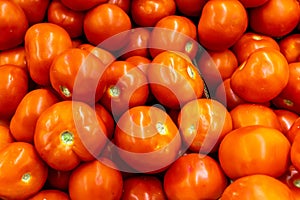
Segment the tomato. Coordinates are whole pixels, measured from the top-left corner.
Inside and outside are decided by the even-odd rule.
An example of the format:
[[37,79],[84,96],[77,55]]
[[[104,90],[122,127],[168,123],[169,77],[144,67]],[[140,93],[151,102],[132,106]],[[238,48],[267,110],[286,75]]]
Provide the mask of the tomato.
[[290,128],[287,133],[287,138],[289,139],[290,143],[293,143],[294,140],[296,136],[296,134],[297,136],[300,130],[300,117],[298,117],[292,124]]
[[181,13],[186,16],[189,16],[196,17],[200,16],[203,8],[205,4],[206,4],[208,0],[175,0],[176,6],[180,13]]
[[14,139],[10,132],[9,127],[8,125],[0,125],[0,151],[9,144],[15,141],[14,140]]
[[24,70],[17,66],[9,64],[4,65],[0,66],[0,118],[9,120],[14,114],[19,104],[28,91],[28,80],[29,78],[25,70]]
[[236,179],[247,175],[260,174],[271,175],[269,176],[277,177],[281,176],[288,169],[289,159],[290,144],[288,140],[281,132],[276,129],[258,125],[253,125],[236,129],[227,134],[222,141],[219,148],[219,160],[222,168],[227,176],[232,179]]
[[227,185],[227,180],[224,173],[219,165],[215,160],[208,156],[195,153],[191,153],[181,157],[172,164],[170,168],[166,172],[164,178],[164,188],[167,196],[169,200],[186,199],[218,199],[221,195],[225,189]]
[[274,112],[278,118],[279,121],[281,125],[282,134],[283,133],[287,136],[289,131],[293,124],[299,117],[299,115],[291,111],[290,111],[283,109],[275,109]]
[[34,136],[34,143],[38,153],[45,162],[52,168],[59,170],[66,171],[74,169],[82,161],[86,161],[95,160],[94,156],[98,156],[107,141],[106,134],[106,128],[103,122],[93,109],[85,103],[73,101],[61,101],[53,105],[44,111],[39,117],[37,121]]
[[108,0],[108,2],[106,3],[114,4],[118,6],[124,10],[128,15],[130,12],[131,1],[129,0]]
[[107,132],[107,136],[110,140],[113,136],[115,126],[115,122],[113,117],[111,113],[107,110],[106,110],[104,106],[99,103],[96,103],[95,106],[95,111],[104,123],[106,127]]
[[271,101],[275,108],[280,109],[284,109],[294,112],[298,114],[300,114],[300,104],[296,102],[294,102],[284,97],[281,97],[281,95],[276,96],[272,101]]
[[243,99],[249,102],[260,103],[266,102],[271,100],[280,94],[280,93],[288,83],[289,75],[289,67],[287,61],[283,55],[279,51],[272,48],[263,48],[257,50],[249,56],[247,60],[242,64],[239,67],[233,74],[230,82],[232,90],[239,96]]
[[72,10],[79,11],[86,11],[91,9],[96,6],[107,2],[107,0],[85,0],[84,2],[80,0],[61,0],[64,5],[68,7]]
[[165,200],[167,199],[164,192],[162,182],[156,177],[154,176],[139,175],[131,177],[125,179],[123,185],[123,193],[121,199],[122,200],[128,200],[133,199],[146,200],[150,199],[161,200]]
[[37,84],[45,86],[45,85],[50,86],[50,81],[49,72],[50,66],[54,58],[65,50],[72,47],[72,42],[70,37],[68,33],[61,27],[57,25],[50,23],[39,23],[30,27],[27,31],[25,37],[25,43],[24,41],[27,62],[28,68],[30,75],[31,79]]
[[197,30],[195,25],[189,18],[182,16],[174,15],[164,17],[157,22],[151,33],[149,44],[150,49],[150,53],[153,59],[160,53],[164,51],[169,50],[181,52],[187,54],[192,60],[195,56],[198,48],[196,41],[197,37]]
[[299,143],[300,141],[300,137],[298,133],[296,136],[295,134],[294,140],[293,138],[291,149],[290,156],[292,164],[297,170],[300,170],[300,147]]
[[46,184],[51,188],[58,189],[58,190],[67,191],[69,184],[69,179],[72,172],[71,170],[69,171],[64,171],[56,170],[52,168],[49,167],[48,171],[48,175]]
[[73,99],[74,100],[83,101],[92,104],[99,100],[103,95],[106,89],[105,82],[105,78],[103,74],[105,70],[105,67],[102,63],[97,57],[85,50],[77,48],[71,48],[66,50],[56,57],[53,61],[50,67],[49,71],[50,81],[52,86],[58,93],[63,99],[69,100]]
[[277,130],[281,131],[282,129],[280,122],[277,116],[274,111],[270,108],[266,106],[259,104],[244,103],[237,106],[229,112],[232,118],[233,125],[233,129],[237,129],[241,127],[244,127],[254,125],[260,125],[268,127],[277,129]]
[[245,8],[249,8],[258,7],[264,4],[270,0],[239,0],[243,5]]
[[295,199],[295,200],[299,200],[300,198],[300,175],[298,169],[297,171],[293,165],[291,165],[286,173],[286,174],[279,179],[280,180],[288,186],[292,193]]
[[[200,44],[206,48],[210,50],[214,50],[219,51],[227,49],[233,45],[243,34],[245,32],[248,25],[248,19],[246,10],[240,2],[235,0],[228,0],[224,1],[214,0],[209,0],[204,6],[198,24],[198,35]],[[234,10],[234,12],[231,11]]]
[[271,37],[262,34],[251,32],[245,32],[237,42],[233,45],[232,50],[236,56],[239,64],[241,64],[255,51],[262,48],[266,47],[273,48],[277,50],[280,50],[279,44],[276,41],[276,40]]
[[23,10],[29,23],[29,25],[31,25],[42,22],[43,21],[46,14],[47,10],[50,0],[11,0],[20,6]]
[[28,21],[21,7],[9,0],[1,0],[0,3],[0,22],[1,20],[0,29],[0,36],[1,34],[0,43],[0,50],[4,50],[16,47],[22,43],[23,42],[25,33],[29,25],[28,26]]
[[63,192],[59,190],[47,189],[49,190],[42,190],[37,193],[37,194],[30,198],[28,199],[31,200],[70,200],[70,199],[67,193]]
[[239,199],[248,200],[262,200],[260,199],[269,200],[294,200],[293,194],[289,188],[285,184],[274,178],[266,175],[256,174],[254,175],[246,176],[239,179],[235,181],[227,187],[221,197],[222,200],[241,200]]
[[25,48],[22,46],[18,46],[18,47],[3,51],[0,52],[0,65],[10,64],[18,66],[27,71],[27,62],[25,56]]
[[145,27],[153,27],[158,21],[164,17],[171,15],[174,15],[176,11],[176,5],[174,0],[132,0],[131,5],[131,9],[130,7],[132,19],[137,25]]
[[80,38],[74,38],[76,39],[72,39],[72,47],[75,48],[80,46],[83,42]]
[[98,45],[103,42],[104,42],[101,46],[106,48],[110,50],[118,50],[123,47],[127,44],[128,40],[127,41],[128,34],[122,34],[109,40],[105,44],[105,40],[113,36],[122,32],[130,30],[132,26],[131,21],[127,13],[117,6],[117,5],[106,3],[98,6],[92,9],[87,12],[85,17],[83,27],[84,25],[84,33],[87,39],[90,43],[94,45]]
[[0,183],[3,187],[0,187],[0,199],[27,199],[31,196],[38,192],[43,186],[46,180],[47,176],[48,168],[40,158],[35,150],[33,145],[27,143],[21,142],[13,142],[8,145],[0,151]]
[[130,108],[135,106],[144,105],[148,98],[149,90],[147,78],[145,74],[136,66],[126,61],[116,61],[109,65],[106,69],[103,76],[107,77],[106,78],[106,90],[103,96],[100,101],[115,117],[119,117],[123,112]]
[[130,56],[132,57],[128,57],[125,61],[129,62],[136,66],[146,74],[147,74],[147,70],[149,65],[151,62],[151,60],[145,57],[139,56]]
[[163,170],[175,160],[180,152],[181,144],[181,138],[178,129],[168,114],[159,108],[152,106],[137,106],[130,109],[123,114],[118,121],[115,131],[114,136],[115,143],[118,148],[121,158],[130,166],[140,172],[154,172]]
[[[249,10],[249,25],[251,29],[255,32],[264,34],[270,36],[275,37],[279,37],[284,36],[288,34],[294,30],[298,24],[300,16],[299,7],[299,2],[296,0],[284,0],[286,1],[278,0],[268,0],[264,5]],[[278,13],[275,16],[274,13]]]
[[75,38],[81,36],[83,32],[83,23],[85,15],[85,13],[80,11],[76,11],[72,10],[67,7],[59,0],[55,0],[50,2],[50,4],[48,8],[47,15],[48,22],[56,24],[65,29],[69,34],[71,38]]
[[193,99],[196,99],[202,96],[204,88],[204,84],[202,79],[196,67],[188,60],[180,54],[175,52],[165,51],[156,56],[148,67],[147,73],[147,77],[149,82],[152,93],[159,102],[165,106],[170,108],[177,109],[184,104]]
[[96,160],[95,161],[83,163],[77,168],[73,171],[70,178],[69,187],[69,194],[72,200],[76,200],[89,199],[98,200],[103,199],[104,196],[106,200],[116,200],[121,198],[122,192],[123,182],[121,172],[115,169],[109,167],[100,161]]
[[10,129],[11,133],[16,140],[24,142],[33,143],[34,132],[37,120],[41,113],[49,107],[60,100],[48,89],[37,89],[32,91],[31,91],[25,95],[19,104],[11,120],[10,125]]
[[190,101],[182,107],[180,112],[178,116],[178,125],[180,129],[182,137],[192,152],[209,153],[212,151],[216,151],[221,141],[227,133],[232,130],[232,120],[230,115],[226,108],[222,104],[217,101],[209,99],[201,98],[199,99]]
[[296,62],[300,62],[300,34],[290,34],[281,39],[278,43],[280,48],[280,50],[282,53],[286,58],[289,63]]

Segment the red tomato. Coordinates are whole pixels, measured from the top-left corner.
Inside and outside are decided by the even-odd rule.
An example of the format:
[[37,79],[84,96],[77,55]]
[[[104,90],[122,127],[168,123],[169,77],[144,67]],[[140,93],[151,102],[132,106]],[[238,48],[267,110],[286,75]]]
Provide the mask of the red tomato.
[[293,123],[287,133],[287,138],[289,139],[290,143],[293,143],[294,140],[297,134],[298,136],[300,132],[300,117],[298,117]]
[[133,20],[137,25],[145,27],[153,27],[158,21],[164,17],[171,15],[174,15],[176,11],[176,5],[174,1],[175,0],[132,0],[130,9],[131,11],[131,15]]
[[290,34],[292,35],[288,35],[283,38],[278,42],[280,49],[280,50],[282,53],[286,58],[289,63],[296,62],[300,62],[300,34]]
[[219,51],[227,49],[233,45],[243,34],[246,30],[248,23],[248,19],[246,10],[240,2],[235,0],[228,0],[224,1],[214,0],[209,0],[204,6],[199,20],[198,27],[198,35],[200,44],[206,48],[210,50],[215,50]]
[[258,7],[264,4],[270,0],[239,0],[244,6],[245,8],[249,8]]
[[62,171],[53,169],[49,167],[47,180],[46,184],[50,186],[50,188],[59,189],[57,190],[67,191],[69,184],[69,179],[72,172],[73,171]]
[[129,0],[108,0],[108,2],[106,3],[114,4],[118,6],[124,10],[128,15],[130,11],[131,1]]
[[283,109],[275,109],[274,112],[278,118],[281,125],[281,127],[282,133],[283,133],[287,136],[288,133],[293,124],[299,117],[299,115],[293,112]]
[[91,9],[96,6],[100,4],[106,3],[109,0],[84,0],[86,1],[78,0],[61,0],[63,4],[70,8],[71,9],[75,11],[86,11]]
[[30,27],[27,31],[25,37],[25,49],[28,68],[31,77],[33,81],[40,85],[50,85],[50,81],[49,72],[50,66],[54,58],[65,50],[72,47],[72,42],[70,37],[68,33],[61,27],[57,25],[50,23],[39,23]]
[[291,165],[285,175],[280,178],[279,180],[280,180],[288,186],[292,193],[295,199],[296,200],[300,200],[300,175],[299,171],[295,169],[295,167]]
[[49,190],[42,190],[37,193],[37,194],[30,198],[28,199],[31,200],[70,200],[70,199],[67,193],[63,192],[59,190],[47,189]]
[[130,56],[132,57],[128,57],[125,61],[129,62],[136,66],[146,74],[147,74],[147,70],[149,65],[151,62],[151,60],[145,57],[139,56]]
[[111,113],[107,110],[106,111],[105,107],[98,103],[96,103],[95,106],[95,110],[98,115],[104,123],[106,127],[107,132],[107,136],[110,140],[113,136],[115,126],[115,122],[113,117]]
[[295,200],[291,191],[285,184],[274,178],[266,175],[256,174],[254,175],[246,176],[239,179],[235,181],[227,187],[221,197],[222,200],[263,200],[261,199],[268,200]]
[[95,161],[83,163],[77,168],[73,171],[70,178],[69,187],[69,194],[72,200],[78,200],[87,199],[100,200],[104,198],[104,196],[106,200],[116,200],[121,198],[122,192],[123,182],[121,172],[115,169],[109,167],[100,161],[96,160]]
[[296,0],[268,0],[264,5],[249,10],[249,25],[252,30],[258,33],[261,33],[269,36],[276,37],[280,37],[286,35],[295,29],[298,24],[300,17],[299,6],[299,2]]
[[13,142],[8,145],[0,151],[0,185],[3,187],[0,187],[0,199],[27,199],[31,196],[37,193],[43,186],[46,181],[48,169],[44,162],[40,158],[32,145],[27,143],[21,142]]
[[1,0],[0,3],[0,36],[1,34],[0,43],[0,50],[4,50],[16,47],[22,43],[24,39],[24,36],[29,25],[28,26],[28,21],[21,7],[15,3],[9,0]]
[[2,65],[9,64],[18,66],[27,71],[28,71],[27,67],[27,63],[25,55],[25,48],[22,46],[20,46],[15,48],[3,51],[0,52],[0,66]]
[[222,168],[227,176],[232,179],[236,179],[244,176],[256,174],[263,174],[278,177],[282,175],[287,170],[289,162],[290,143],[286,137],[279,131],[277,129],[266,127],[259,125],[255,125],[251,126],[243,127],[234,130],[227,134],[222,141],[219,148],[219,160]]
[[66,171],[74,169],[82,161],[90,161],[95,159],[95,156],[99,155],[104,146],[107,141],[106,132],[106,128],[103,122],[93,109],[85,103],[73,101],[62,101],[53,105],[44,111],[39,117],[37,121],[34,136],[34,143],[38,153],[45,162],[52,168],[59,170]]
[[169,200],[186,199],[218,199],[221,195],[225,189],[227,185],[227,180],[224,173],[219,165],[215,160],[208,156],[195,153],[191,153],[183,156],[176,160],[166,172],[164,179],[164,188],[167,196]]
[[209,0],[175,0],[176,6],[179,11],[184,15],[187,16],[197,17],[201,15],[202,10],[204,6],[207,2]]
[[299,146],[300,142],[300,134],[296,134],[298,135],[295,135],[294,140],[293,138],[291,149],[290,156],[292,164],[297,170],[300,170],[300,144]]
[[19,67],[14,65],[7,64],[5,65],[0,66],[0,118],[3,119],[10,119],[14,114],[19,104],[28,91],[28,76],[25,70],[24,70]]
[[10,132],[9,127],[8,125],[0,125],[0,151],[9,144],[15,141],[14,140],[14,139]]

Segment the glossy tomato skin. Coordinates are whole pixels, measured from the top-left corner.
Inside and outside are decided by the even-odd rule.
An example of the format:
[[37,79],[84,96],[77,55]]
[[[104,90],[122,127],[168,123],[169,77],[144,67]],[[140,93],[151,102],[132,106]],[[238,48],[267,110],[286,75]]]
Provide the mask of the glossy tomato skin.
[[282,133],[286,135],[287,136],[291,128],[294,123],[299,117],[299,115],[291,111],[290,111],[283,109],[277,109],[273,110],[276,115],[277,116],[279,121],[281,125]]
[[[198,24],[198,35],[200,44],[210,50],[214,50],[219,51],[227,49],[233,45],[243,34],[245,32],[248,25],[248,19],[246,10],[240,2],[235,0],[222,1],[214,0],[209,0],[204,6]],[[236,12],[232,12],[233,9]],[[222,35],[222,37],[219,36]]]
[[96,103],[95,106],[95,111],[102,120],[104,123],[106,127],[107,133],[107,137],[112,140],[115,127],[115,119],[111,113],[105,107],[99,103]]
[[4,50],[9,49],[16,47],[21,44],[24,40],[24,36],[29,25],[28,26],[28,21],[21,7],[12,1],[8,0],[1,0],[0,3],[0,22],[1,20],[0,29],[0,33],[1,37],[0,42],[0,50]]
[[29,78],[28,75],[25,70],[17,66],[9,64],[4,65],[0,66],[0,118],[3,119],[10,120],[10,119],[14,114],[19,104],[28,91],[28,82]]
[[59,190],[49,189],[45,189],[40,191],[32,197],[28,199],[31,200],[61,200],[70,200],[70,198],[67,193]]
[[0,67],[1,65],[10,64],[15,65],[20,67],[25,70],[28,71],[27,67],[27,63],[25,55],[25,48],[22,46],[18,46],[18,47],[3,51],[0,52]]
[[256,174],[254,175],[246,176],[236,180],[226,188],[224,192],[221,197],[222,200],[241,200],[239,199],[248,200],[262,200],[260,199],[269,200],[295,200],[295,199],[290,189],[283,183],[277,179],[266,175]]
[[253,126],[242,127],[232,131],[225,136],[220,145],[218,157],[223,170],[224,170],[225,174],[233,180],[244,176],[256,174],[263,174],[275,177],[281,176],[287,170],[289,163],[289,154],[291,145],[286,137],[281,132],[276,129],[254,124]]
[[243,5],[245,8],[251,8],[258,7],[264,4],[270,0],[239,0]]
[[78,0],[61,0],[63,4],[73,10],[78,11],[86,11],[96,6],[107,2],[107,0],[87,0],[83,2],[84,1]]
[[297,134],[298,136],[300,132],[300,117],[298,117],[293,123],[287,133],[287,137],[289,140],[291,144],[292,144]]
[[89,162],[83,163],[77,168],[73,171],[70,178],[69,187],[69,194],[72,200],[90,199],[99,200],[104,198],[108,200],[116,200],[121,198],[122,193],[123,181],[121,172],[113,168],[109,167],[102,162],[97,160]]
[[176,6],[177,8],[183,15],[188,16],[197,17],[201,15],[201,12],[205,4],[209,0],[175,0]]
[[0,127],[0,150],[7,146],[9,144],[15,141],[13,137],[10,132],[9,126],[7,125],[1,124]]
[[119,6],[121,8],[128,14],[130,13],[131,1],[129,0],[108,0],[107,3],[113,4]]
[[233,74],[230,82],[232,90],[239,96],[243,99],[249,102],[258,103],[263,103],[271,100],[280,94],[280,93],[288,83],[289,75],[289,67],[286,59],[279,51],[272,48],[263,48],[257,50],[249,56],[247,60],[239,66]]
[[49,86],[50,84],[49,70],[52,62],[54,58],[65,50],[72,47],[72,42],[70,37],[68,33],[61,27],[51,23],[39,23],[32,26],[28,29],[26,33],[24,42],[27,62],[29,72],[32,80],[39,85],[45,86]]
[[164,188],[167,196],[169,200],[186,199],[218,199],[221,195],[227,186],[227,181],[226,177],[218,163],[212,158],[207,155],[204,155],[196,153],[189,153],[191,154],[184,155],[174,162],[171,166],[166,172],[164,178]]
[[[254,8],[249,10],[249,25],[253,31],[274,37],[280,37],[288,34],[294,30],[298,24],[300,16],[299,9],[299,2],[296,0],[287,0],[283,2],[280,0],[270,0],[266,2],[266,3],[259,7]],[[278,13],[278,15],[274,15],[274,13]]]
[[48,173],[46,184],[48,186],[51,188],[63,191],[67,191],[69,184],[70,174],[71,176],[72,171],[64,171],[56,170],[50,167],[49,166]]
[[299,172],[292,164],[287,171],[279,180],[281,181],[288,186],[292,193],[295,199],[295,200],[299,200],[300,198],[300,190],[299,186],[300,176]]
[[146,74],[147,74],[147,70],[149,65],[151,62],[152,61],[148,58],[140,56],[130,56],[132,57],[128,57],[125,61],[129,62],[135,65],[140,69]]
[[300,62],[300,34],[295,34],[297,33],[288,35],[280,40],[278,43],[280,48],[280,50],[284,56],[285,56],[288,62],[288,63],[299,62]]
[[0,167],[1,171],[0,176],[0,182],[2,186],[6,186],[0,188],[0,198],[7,199],[27,199],[31,196],[38,192],[43,186],[46,180],[47,176],[48,168],[46,164],[41,160],[36,151],[33,145],[27,143],[21,142],[13,142],[8,145],[0,151]]
[[37,121],[34,136],[34,143],[38,153],[45,162],[52,168],[59,170],[66,171],[74,169],[82,161],[90,161],[95,159],[94,156],[96,156],[100,153],[107,141],[106,132],[106,128],[103,122],[92,108],[88,105],[82,102],[70,101],[61,101],[51,106],[40,115]]

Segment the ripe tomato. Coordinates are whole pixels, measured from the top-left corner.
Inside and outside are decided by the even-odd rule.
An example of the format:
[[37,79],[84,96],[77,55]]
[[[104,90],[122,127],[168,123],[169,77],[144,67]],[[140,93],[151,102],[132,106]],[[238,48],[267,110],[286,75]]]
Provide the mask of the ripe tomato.
[[[249,10],[249,25],[252,30],[258,33],[261,33],[270,36],[275,37],[279,37],[284,36],[288,34],[295,29],[298,24],[300,17],[299,6],[299,2],[296,0],[284,0],[286,1],[278,0],[268,0],[264,5]],[[274,13],[278,13],[275,16]]]
[[158,21],[164,17],[171,15],[174,15],[176,11],[176,5],[174,1],[175,0],[132,0],[130,9],[131,11],[131,15],[133,20],[137,25],[145,27],[153,27]]
[[106,134],[106,128],[103,122],[91,107],[84,103],[73,101],[62,101],[53,105],[44,111],[39,117],[37,121],[34,136],[34,143],[38,153],[45,162],[52,168],[59,170],[66,171],[74,169],[82,161],[86,161],[95,160],[94,156],[98,156],[107,141]]
[[63,4],[73,10],[78,11],[86,11],[91,9],[96,6],[107,2],[107,0],[87,0],[83,1],[79,0],[61,0]]
[[293,143],[294,140],[297,134],[298,136],[300,132],[300,117],[298,117],[293,123],[287,133],[287,138],[289,139],[290,143]]
[[105,107],[99,103],[96,103],[95,106],[95,110],[98,115],[104,123],[106,127],[107,132],[107,136],[110,140],[113,136],[115,126],[115,122],[113,117],[111,113],[105,109]]
[[22,43],[24,39],[24,36],[29,25],[28,26],[28,21],[21,7],[12,1],[8,0],[1,0],[0,3],[0,36],[1,34],[0,43],[0,50],[4,50],[16,47]]
[[14,139],[10,132],[9,127],[8,125],[0,125],[0,151],[9,144],[15,141],[14,140]]
[[263,48],[257,50],[249,56],[247,60],[242,64],[239,67],[233,74],[230,82],[232,90],[239,96],[243,99],[249,102],[260,103],[266,102],[271,100],[280,94],[280,93],[288,83],[289,75],[289,67],[286,59],[279,51],[272,48]]
[[16,140],[24,142],[33,143],[34,132],[37,120],[41,113],[49,107],[54,104],[60,100],[48,89],[44,89],[42,88],[40,89],[33,90],[26,94],[21,101],[18,106],[10,122],[10,129],[11,133]]
[[290,155],[292,164],[297,170],[300,170],[300,144],[299,146],[300,142],[300,134],[298,134],[294,137],[294,141],[293,139],[291,149]]
[[146,74],[147,74],[147,70],[149,65],[151,62],[151,60],[145,57],[139,56],[130,56],[132,57],[128,57],[125,61],[129,62],[136,66]]
[[51,1],[48,8],[47,15],[48,22],[56,24],[65,29],[69,34],[71,38],[75,38],[81,36],[83,32],[83,23],[85,15],[85,13],[80,11],[76,11],[72,10],[67,7],[59,0],[53,0],[55,1]]
[[226,108],[222,104],[217,101],[210,99],[201,98],[199,99],[190,101],[182,107],[180,112],[178,116],[178,125],[180,129],[183,138],[185,142],[189,147],[192,152],[209,153],[212,151],[216,151],[221,141],[227,133],[232,130],[232,120],[230,115]]
[[130,177],[125,179],[123,185],[123,193],[121,199],[122,200],[129,200],[133,199],[146,200],[150,199],[161,200],[167,200],[163,187],[161,180],[154,176],[138,175],[136,176]]
[[152,106],[138,106],[130,109],[123,114],[118,121],[117,124],[114,135],[115,144],[119,147],[119,153],[122,159],[129,165],[138,171],[143,172],[152,172],[160,171],[171,164],[177,157],[180,152],[179,151],[181,147],[181,138],[177,127],[167,113],[159,108]]
[[222,200],[263,200],[261,199],[268,200],[295,200],[291,191],[285,184],[278,180],[270,176],[258,174],[246,176],[236,180],[226,188],[224,192],[221,197]]
[[221,195],[225,189],[227,185],[227,180],[224,173],[219,165],[215,160],[208,156],[195,153],[189,153],[191,154],[184,155],[174,162],[171,166],[166,172],[164,178],[164,188],[167,196],[169,200],[186,199],[218,199]]
[[115,169],[109,167],[100,161],[96,160],[89,162],[83,163],[77,168],[73,171],[70,178],[69,187],[69,194],[72,200],[78,200],[87,199],[100,200],[104,198],[104,196],[106,200],[116,200],[121,198],[122,193],[123,181],[122,177],[121,172]]
[[17,66],[9,64],[4,65],[0,66],[0,118],[3,119],[9,120],[14,114],[19,104],[28,91],[28,75],[25,70],[24,70]]
[[222,168],[227,176],[232,179],[236,179],[247,175],[258,174],[264,174],[276,177],[281,176],[288,169],[289,159],[290,144],[287,138],[279,131],[277,129],[266,127],[259,125],[254,125],[252,126],[243,127],[234,130],[227,134],[222,141],[219,148],[219,160]]
[[233,45],[232,50],[236,56],[239,64],[241,64],[255,51],[262,48],[266,47],[273,48],[277,50],[281,50],[276,40],[271,37],[262,34],[251,32],[246,32],[246,33],[242,35],[240,39]]
[[61,53],[65,50],[72,47],[72,42],[70,37],[68,33],[61,27],[57,25],[50,23],[39,23],[32,26],[27,30],[24,43],[28,68],[30,75],[31,79],[36,83],[43,86],[50,85],[49,71],[51,63],[56,56]]
[[175,0],[176,6],[180,13],[181,13],[186,16],[197,17],[201,15],[202,10],[204,6],[208,0]]
[[48,189],[46,190],[42,190],[40,191],[32,197],[28,199],[31,200],[70,200],[70,198],[67,193],[63,192],[59,190]]
[[126,61],[115,61],[105,69],[104,75],[106,78],[106,90],[103,96],[100,101],[115,117],[119,117],[123,112],[130,108],[135,106],[144,105],[147,100],[149,92],[148,83],[146,75],[136,66]]
[[258,7],[264,4],[270,0],[239,0],[243,5],[245,8],[249,8]]
[[283,109],[276,109],[274,110],[273,110],[277,117],[281,125],[281,129],[282,133],[286,135],[287,136],[289,131],[293,124],[299,117],[299,115],[291,111],[290,111]]
[[152,93],[160,103],[169,108],[177,109],[192,99],[196,99],[202,96],[204,88],[204,84],[202,79],[199,73],[197,68],[187,59],[180,54],[175,52],[165,51],[156,56],[148,67],[147,74],[148,79]]
[[48,175],[46,184],[51,188],[58,189],[58,190],[67,191],[69,184],[69,179],[72,172],[73,171],[64,171],[56,170],[50,167],[49,167],[48,171]]
[[118,6],[124,10],[127,14],[129,14],[131,5],[131,1],[129,0],[108,0],[107,3],[114,4]]
[[23,69],[27,71],[27,62],[25,56],[25,48],[22,46],[18,46],[18,47],[3,51],[0,52],[0,66],[2,65],[9,64],[18,66]]
[[286,58],[288,62],[289,63],[296,62],[300,62],[300,34],[290,34],[281,39],[278,43],[280,48],[280,50],[282,53]]
[[46,180],[47,176],[48,168],[40,158],[35,150],[33,145],[27,143],[21,142],[13,142],[8,145],[0,151],[0,185],[3,185],[0,188],[0,199],[27,199],[31,196],[38,192],[43,186]]
[[[87,39],[90,43],[94,45],[98,45],[107,39],[115,35],[128,30],[131,29],[131,21],[127,13],[117,6],[117,5],[106,3],[98,6],[88,11],[87,12],[84,21],[84,32]],[[118,50],[123,47],[127,44],[128,40],[127,41],[128,34],[121,34],[105,43],[100,45],[110,50]]]
[[295,199],[295,200],[299,200],[300,198],[300,174],[298,170],[297,171],[293,165],[292,164],[289,168],[289,170],[283,175],[285,176],[280,177],[279,181],[280,180],[288,186],[292,193]]
[[206,48],[210,50],[214,50],[219,51],[227,49],[233,45],[243,34],[245,32],[248,25],[248,19],[246,10],[240,2],[235,0],[228,0],[224,1],[214,0],[209,0],[204,6],[199,20],[198,27],[198,32],[199,42]]

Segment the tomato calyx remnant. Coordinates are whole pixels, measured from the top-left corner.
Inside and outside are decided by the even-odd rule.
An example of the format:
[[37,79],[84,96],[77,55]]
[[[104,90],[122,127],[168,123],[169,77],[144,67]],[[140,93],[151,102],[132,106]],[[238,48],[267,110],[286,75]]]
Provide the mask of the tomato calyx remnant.
[[63,86],[60,85],[59,87],[61,92],[64,96],[68,98],[72,96],[70,95],[72,95],[70,91],[67,87]]
[[31,175],[28,171],[27,173],[23,174],[22,179],[21,177],[22,182],[27,183],[31,180]]
[[290,106],[288,107],[292,107],[294,105],[293,101],[292,101],[288,99],[284,99],[283,101],[285,105]]
[[185,52],[187,53],[191,53],[191,52],[193,49],[193,42],[190,41],[186,43],[185,48]]
[[156,129],[160,135],[166,135],[167,133],[167,129],[164,125],[163,123],[159,122],[156,124]]
[[68,145],[72,145],[74,141],[74,135],[69,131],[65,131],[61,134],[60,138],[63,143],[64,144]]
[[119,97],[121,92],[119,88],[120,87],[118,87],[114,85],[112,86],[110,86],[108,90],[110,96],[113,97]]
[[299,180],[295,180],[294,179],[293,184],[296,188],[300,188],[300,180],[298,179]]

